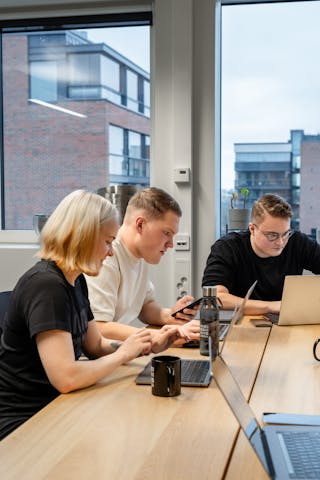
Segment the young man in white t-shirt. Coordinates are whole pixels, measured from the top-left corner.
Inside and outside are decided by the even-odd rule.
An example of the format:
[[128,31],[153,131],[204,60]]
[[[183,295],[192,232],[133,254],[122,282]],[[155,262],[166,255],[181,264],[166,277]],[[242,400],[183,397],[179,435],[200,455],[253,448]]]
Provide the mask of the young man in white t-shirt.
[[171,309],[161,307],[156,301],[153,283],[149,280],[148,269],[148,264],[158,264],[168,248],[173,248],[173,237],[177,233],[181,214],[181,210],[178,204],[169,194],[158,188],[152,187],[137,192],[129,201],[123,223],[112,245],[113,255],[106,258],[97,277],[87,277],[90,303],[95,319],[102,334],[107,338],[123,340],[138,329],[130,324],[137,318],[146,324],[160,326],[171,324],[184,324],[187,336],[191,339],[199,339],[199,321],[187,322],[195,317],[196,311],[186,308],[174,318],[170,314],[188,305],[194,298],[188,295],[180,299]]

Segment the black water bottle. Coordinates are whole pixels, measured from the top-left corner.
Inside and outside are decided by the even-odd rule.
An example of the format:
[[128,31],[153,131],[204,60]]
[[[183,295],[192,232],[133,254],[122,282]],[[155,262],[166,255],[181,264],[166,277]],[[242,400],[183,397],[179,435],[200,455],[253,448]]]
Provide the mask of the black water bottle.
[[211,354],[213,360],[219,353],[219,310],[217,302],[217,292],[215,286],[203,286],[203,298],[200,309],[200,351],[201,355],[209,356],[209,347],[211,343]]

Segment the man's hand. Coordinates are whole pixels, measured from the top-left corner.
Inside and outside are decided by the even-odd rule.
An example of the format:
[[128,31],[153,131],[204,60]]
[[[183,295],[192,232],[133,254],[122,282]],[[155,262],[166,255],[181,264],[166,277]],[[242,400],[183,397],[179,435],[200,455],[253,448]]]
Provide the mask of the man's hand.
[[265,302],[267,303],[268,312],[266,313],[280,313],[281,303],[281,301],[273,301],[269,302]]
[[[171,308],[170,315],[171,317],[168,323],[173,324],[177,324],[182,325],[189,321],[193,319],[197,313],[198,309],[200,308],[199,305],[192,308],[188,308],[188,305],[194,301],[193,297],[186,295],[177,301],[175,305]],[[171,315],[181,309],[184,311],[177,313],[175,317],[172,317]]]

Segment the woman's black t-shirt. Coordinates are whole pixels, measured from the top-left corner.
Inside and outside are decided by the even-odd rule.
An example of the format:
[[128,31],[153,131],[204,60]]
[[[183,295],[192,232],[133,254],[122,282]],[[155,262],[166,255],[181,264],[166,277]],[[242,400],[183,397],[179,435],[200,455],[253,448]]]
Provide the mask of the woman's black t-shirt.
[[80,275],[77,279],[74,287],[68,283],[61,270],[51,261],[41,260],[21,277],[12,293],[11,298],[0,341],[0,438],[2,438],[54,399],[59,393],[50,383],[41,362],[38,352],[35,337],[40,332],[56,329],[70,332],[73,341],[75,360],[79,358],[82,352],[81,346],[88,327],[88,321],[93,319],[88,299],[87,285],[84,276]]

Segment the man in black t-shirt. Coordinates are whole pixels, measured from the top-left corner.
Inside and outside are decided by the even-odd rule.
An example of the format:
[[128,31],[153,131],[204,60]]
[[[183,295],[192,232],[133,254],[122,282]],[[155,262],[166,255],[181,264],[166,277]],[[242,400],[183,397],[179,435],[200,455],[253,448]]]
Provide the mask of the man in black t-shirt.
[[245,313],[250,314],[279,313],[280,309],[284,279],[286,275],[301,275],[304,269],[320,275],[320,245],[304,234],[290,230],[290,220],[292,216],[292,211],[290,205],[278,195],[266,194],[259,198],[253,205],[250,224],[246,232],[230,233],[216,241],[211,248],[204,272],[202,285],[217,285],[218,295],[226,309],[232,309],[241,302],[251,284],[256,280],[259,280],[250,300],[246,304]]

